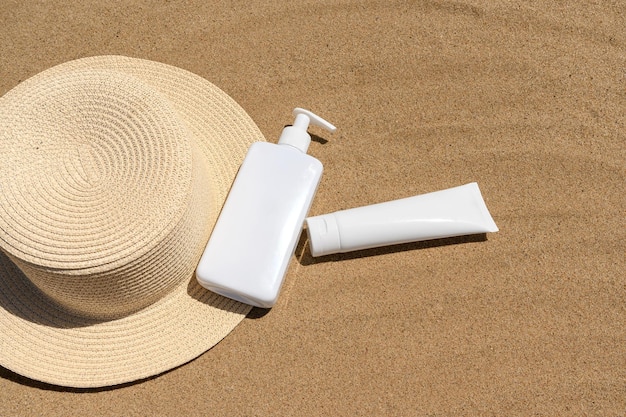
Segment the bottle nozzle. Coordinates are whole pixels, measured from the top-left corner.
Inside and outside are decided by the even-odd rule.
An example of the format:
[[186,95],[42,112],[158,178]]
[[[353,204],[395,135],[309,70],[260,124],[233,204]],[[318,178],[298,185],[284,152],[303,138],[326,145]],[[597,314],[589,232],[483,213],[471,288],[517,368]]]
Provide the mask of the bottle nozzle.
[[307,110],[300,108],[294,108],[293,115],[295,116],[295,120],[292,126],[289,126],[284,129],[278,142],[280,144],[285,144],[293,146],[305,153],[307,152],[311,138],[307,131],[309,124],[312,124],[323,128],[331,132],[335,131],[336,127],[322,118]]
[[309,125],[309,123],[323,128],[331,132],[336,131],[336,127],[327,121],[313,113],[307,110],[300,108],[294,108],[293,114],[296,118],[293,125],[302,129],[307,130]]

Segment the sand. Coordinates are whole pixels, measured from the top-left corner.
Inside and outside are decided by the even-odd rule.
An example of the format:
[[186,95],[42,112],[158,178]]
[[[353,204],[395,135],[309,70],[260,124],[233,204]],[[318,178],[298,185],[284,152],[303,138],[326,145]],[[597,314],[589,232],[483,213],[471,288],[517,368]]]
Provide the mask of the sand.
[[316,128],[310,151],[326,168],[310,214],[320,214],[477,182],[500,232],[474,238],[450,239],[313,259],[303,238],[292,260],[279,302],[269,311],[255,309],[228,337],[196,360],[150,380],[111,389],[84,391],[47,386],[0,368],[0,416],[122,415],[126,416],[385,415],[428,416],[469,415],[617,416],[626,413],[626,201],[623,194],[626,175],[626,8],[621,2],[361,1],[80,1],[37,1],[3,0],[0,6],[0,95],[41,70],[71,59],[100,54],[118,54],[161,61],[197,73],[226,91],[251,115],[269,141],[276,141],[294,106],[309,108],[339,127],[335,135]]

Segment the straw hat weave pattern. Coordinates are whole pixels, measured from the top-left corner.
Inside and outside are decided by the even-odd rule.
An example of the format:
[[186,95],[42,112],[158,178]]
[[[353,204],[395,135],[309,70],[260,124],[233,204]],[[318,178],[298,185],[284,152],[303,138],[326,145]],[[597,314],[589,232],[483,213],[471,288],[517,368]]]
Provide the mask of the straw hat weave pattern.
[[24,81],[0,99],[0,337],[0,365],[28,377],[53,384],[75,387],[96,387],[123,383],[158,374],[195,358],[217,343],[241,321],[251,307],[222,297],[201,288],[192,275],[239,166],[251,142],[265,140],[256,126],[239,105],[211,83],[182,69],[155,62],[116,56],[84,58],[61,64]]

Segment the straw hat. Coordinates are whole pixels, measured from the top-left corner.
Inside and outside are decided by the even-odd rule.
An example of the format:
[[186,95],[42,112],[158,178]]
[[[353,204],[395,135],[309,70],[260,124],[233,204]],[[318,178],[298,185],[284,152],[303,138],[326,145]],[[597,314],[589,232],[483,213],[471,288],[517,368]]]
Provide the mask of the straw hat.
[[240,106],[211,83],[182,69],[155,62],[116,56],[102,56],[76,60],[53,67],[19,84],[0,99],[0,321],[0,365],[26,377],[53,384],[74,387],[97,387],[119,384],[155,375],[192,360],[220,341],[243,319],[251,307],[214,294],[198,286],[193,273],[239,166],[251,142],[265,140],[257,127]]

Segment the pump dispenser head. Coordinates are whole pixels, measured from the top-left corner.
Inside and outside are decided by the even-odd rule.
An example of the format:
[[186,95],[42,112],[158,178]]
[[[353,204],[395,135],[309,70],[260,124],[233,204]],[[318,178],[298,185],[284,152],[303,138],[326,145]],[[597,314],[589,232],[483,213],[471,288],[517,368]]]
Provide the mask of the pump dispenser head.
[[312,124],[323,128],[331,132],[335,131],[336,127],[322,118],[307,110],[300,108],[294,108],[293,113],[295,120],[292,126],[288,126],[284,128],[278,142],[281,145],[289,145],[294,147],[305,153],[307,152],[311,139],[311,138],[307,131],[309,124]]

